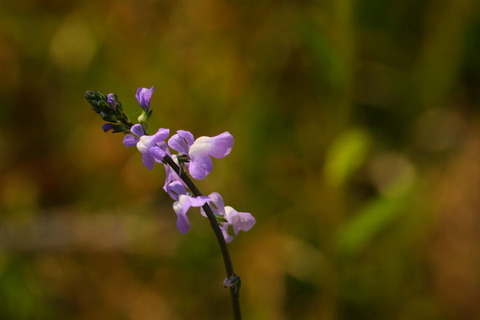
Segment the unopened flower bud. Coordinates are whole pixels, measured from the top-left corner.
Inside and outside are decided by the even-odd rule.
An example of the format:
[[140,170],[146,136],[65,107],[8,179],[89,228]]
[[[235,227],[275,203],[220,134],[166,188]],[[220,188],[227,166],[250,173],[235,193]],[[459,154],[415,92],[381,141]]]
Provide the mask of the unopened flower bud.
[[107,102],[110,108],[114,111],[118,110],[117,109],[117,98],[115,94],[111,93],[107,95]]
[[150,108],[150,102],[154,89],[153,85],[150,89],[146,88],[139,88],[136,93],[136,98],[139,104],[145,111],[146,113]]
[[140,116],[138,118],[138,122],[144,124],[142,123],[146,123],[148,119],[148,117],[146,113],[144,112],[142,112]]

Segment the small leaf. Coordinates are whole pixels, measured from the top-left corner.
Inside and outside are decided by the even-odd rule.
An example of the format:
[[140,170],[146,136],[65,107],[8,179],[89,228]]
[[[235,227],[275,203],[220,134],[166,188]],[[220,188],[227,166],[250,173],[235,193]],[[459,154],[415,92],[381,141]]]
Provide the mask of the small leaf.
[[229,221],[222,216],[220,215],[215,215],[216,220],[219,222],[227,222]]

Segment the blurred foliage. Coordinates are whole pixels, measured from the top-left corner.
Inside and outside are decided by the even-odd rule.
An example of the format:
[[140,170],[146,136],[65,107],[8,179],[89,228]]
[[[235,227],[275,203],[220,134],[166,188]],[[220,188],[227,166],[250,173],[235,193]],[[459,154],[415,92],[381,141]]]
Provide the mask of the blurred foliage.
[[223,273],[220,253],[205,218],[192,211],[192,230],[184,236],[177,232],[171,202],[161,191],[163,169],[146,170],[137,151],[123,147],[120,135],[104,134],[98,119],[82,97],[87,89],[117,93],[132,120],[140,113],[134,95],[137,88],[155,86],[151,126],[190,130],[197,136],[229,131],[237,138],[231,156],[214,162],[215,171],[198,185],[204,193],[221,192],[229,206],[254,213],[258,224],[248,233],[240,234],[230,246],[237,273],[243,277],[241,297],[245,319],[371,319],[480,319],[480,129],[480,7],[477,0],[242,1],[130,1],[17,0],[0,2],[0,319],[227,319],[231,316],[228,292],[222,289]]

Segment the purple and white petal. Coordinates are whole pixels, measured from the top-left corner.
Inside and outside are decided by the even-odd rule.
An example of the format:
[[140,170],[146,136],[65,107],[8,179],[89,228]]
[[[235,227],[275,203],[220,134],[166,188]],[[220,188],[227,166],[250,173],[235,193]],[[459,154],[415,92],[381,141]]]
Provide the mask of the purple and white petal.
[[[209,199],[209,203],[208,201],[210,207],[215,215],[224,216],[225,216],[225,210],[224,201],[221,195],[222,194],[216,193],[218,192],[214,192],[208,195]],[[202,207],[201,209],[201,214],[206,217],[206,215]]]
[[212,192],[208,197],[209,197],[211,201],[210,203],[212,204],[211,207],[215,214],[223,216],[225,215],[225,207],[223,198],[220,193],[216,192]]
[[246,212],[239,212],[229,206],[225,206],[226,217],[229,222],[233,227],[236,236],[240,231],[249,231],[253,227],[256,222],[255,218],[250,213]]
[[215,158],[222,158],[226,156],[230,153],[233,146],[234,140],[233,136],[228,132],[224,132],[214,137],[209,137],[203,136],[197,139],[190,147],[189,154],[191,158],[202,155],[207,155],[211,156]]
[[221,230],[226,242],[229,243],[235,238],[229,234],[228,231],[229,224],[224,223],[221,227]]
[[200,155],[196,155],[193,159],[193,157],[190,157],[190,161],[188,167],[189,172],[191,176],[195,179],[200,180],[204,179],[212,170],[213,168],[213,163],[211,159],[208,155],[204,154]]
[[153,135],[144,135],[140,137],[140,142],[136,145],[140,152],[144,152],[160,143],[168,137],[169,133],[169,129],[165,129],[161,128]]
[[234,140],[232,135],[228,132],[223,133],[213,137],[208,137],[204,136],[197,139],[194,142],[190,147],[189,152],[190,161],[189,166],[189,171],[192,177],[198,180],[204,179],[213,169],[213,164],[210,156],[217,158],[221,158],[227,156],[231,151]]
[[182,195],[186,195],[187,193],[185,186],[181,181],[173,181],[166,187],[166,191],[173,200],[178,201],[181,194]]
[[143,154],[149,151],[149,150],[152,146],[151,140],[152,142],[152,136],[142,135],[144,136],[141,136],[137,144],[137,149]]
[[175,133],[170,139],[169,138],[168,144],[170,147],[178,152],[188,155],[190,146],[194,143],[194,138],[193,134],[188,131],[182,130],[178,130],[176,135]]
[[166,151],[159,146],[168,135],[170,130],[161,128],[155,134],[150,136],[146,135],[141,136],[136,145],[138,150],[142,153],[144,165],[151,170],[153,167],[155,162],[161,162],[166,155]]
[[174,210],[177,216],[177,227],[181,233],[186,233],[190,228],[190,223],[186,214],[188,210],[190,207],[189,203],[182,199],[189,199],[183,197],[189,197],[187,196],[180,196],[179,200],[174,202],[173,207]]
[[206,196],[196,197],[191,197],[187,195],[180,195],[179,200],[174,202],[173,207],[174,210],[177,215],[177,227],[181,233],[186,233],[190,227],[190,223],[186,214],[190,207],[200,207],[204,205],[210,198]]
[[123,140],[123,144],[127,147],[135,146],[138,142],[139,140],[140,139],[130,134],[129,134],[125,136]]

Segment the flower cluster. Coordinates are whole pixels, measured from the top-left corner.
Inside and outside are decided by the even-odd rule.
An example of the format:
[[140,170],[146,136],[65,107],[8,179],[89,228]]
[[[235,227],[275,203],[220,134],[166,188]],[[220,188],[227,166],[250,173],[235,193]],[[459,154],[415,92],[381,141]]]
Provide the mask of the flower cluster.
[[[192,178],[199,180],[204,179],[213,169],[212,158],[224,158],[230,153],[234,142],[233,136],[228,132],[224,132],[216,136],[210,137],[203,136],[196,139],[190,131],[179,130],[166,141],[170,134],[170,130],[161,128],[153,135],[147,135],[147,121],[152,113],[150,102],[154,88],[138,88],[136,98],[143,111],[138,120],[140,124],[132,124],[124,113],[120,103],[114,94],[105,95],[95,91],[87,91],[86,98],[94,110],[108,123],[103,126],[104,131],[121,132],[128,134],[124,137],[123,144],[128,147],[136,146],[142,157],[143,165],[149,169],[153,169],[156,163],[163,164],[166,171],[166,177],[163,189],[174,201],[173,208],[177,216],[177,227],[183,234],[191,228],[187,212],[192,207],[201,207],[201,214],[207,216],[204,209],[207,205],[213,212],[227,242],[233,241],[233,236],[228,232],[232,229],[235,236],[241,231],[249,231],[255,223],[255,219],[250,213],[237,211],[229,206],[225,206],[222,196],[215,192],[207,196],[196,194],[189,186],[182,173],[188,172]],[[178,171],[168,163],[167,158],[174,162]],[[169,149],[175,150],[178,154],[173,154]]]

